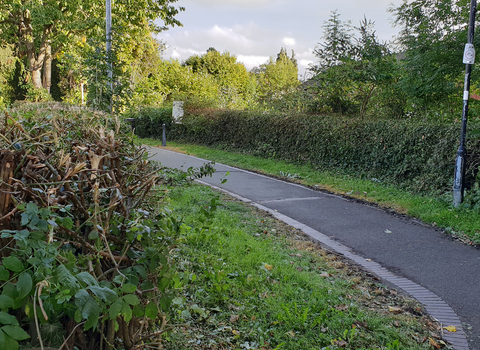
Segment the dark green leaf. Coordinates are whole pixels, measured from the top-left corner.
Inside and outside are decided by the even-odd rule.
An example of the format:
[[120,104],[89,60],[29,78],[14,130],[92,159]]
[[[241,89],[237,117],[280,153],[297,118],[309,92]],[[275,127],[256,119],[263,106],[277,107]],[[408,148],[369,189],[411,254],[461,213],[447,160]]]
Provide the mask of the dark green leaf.
[[10,277],[10,273],[5,268],[3,265],[0,265],[0,281],[7,281]]
[[153,320],[154,320],[157,318],[158,314],[158,308],[156,304],[152,301],[148,303],[145,309],[145,316]]
[[10,297],[6,295],[0,295],[0,309],[3,310],[10,308],[12,308],[14,305],[14,300]]
[[126,322],[129,322],[131,319],[133,315],[131,307],[125,302],[123,302],[122,306],[121,315],[123,315]]
[[121,289],[122,292],[128,294],[134,293],[137,289],[137,287],[135,285],[126,283],[128,284],[123,285]]
[[18,350],[19,346],[19,345],[16,340],[13,339],[4,333],[2,329],[0,329],[0,349],[11,350]]
[[120,299],[118,299],[110,306],[109,311],[109,316],[111,319],[115,319],[118,315],[119,316],[122,309],[123,301]]
[[24,271],[23,270],[24,268],[22,263],[17,257],[13,256],[10,256],[2,259],[4,267],[11,271],[19,273],[18,272]]
[[117,299],[117,295],[114,291],[107,287],[94,286],[90,286],[86,288],[92,291],[95,295],[96,296],[101,299],[109,302],[113,302]]
[[78,274],[77,273],[76,277],[78,280],[83,282],[87,284],[87,286],[97,286],[98,284],[97,280],[90,274],[87,272],[82,272]]
[[140,302],[137,296],[132,294],[128,294],[123,296],[123,300],[130,305],[138,305]]
[[17,326],[19,325],[18,321],[15,316],[14,316],[2,311],[0,311],[0,324],[7,325],[12,325]]
[[17,290],[19,294],[19,298],[22,299],[28,295],[31,291],[33,287],[33,282],[31,277],[27,272],[23,272],[19,277],[17,283]]
[[1,328],[2,332],[3,331],[9,336],[14,339],[17,340],[24,340],[30,338],[30,337],[27,332],[24,331],[21,327],[12,325],[6,325]]

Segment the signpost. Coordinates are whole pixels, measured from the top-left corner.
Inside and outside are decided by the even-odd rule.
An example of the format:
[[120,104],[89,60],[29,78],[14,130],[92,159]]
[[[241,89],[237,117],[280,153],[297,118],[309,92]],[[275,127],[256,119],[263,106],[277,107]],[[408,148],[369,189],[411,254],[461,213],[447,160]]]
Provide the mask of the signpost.
[[454,179],[453,196],[453,205],[458,208],[463,201],[464,193],[464,186],[466,154],[466,147],[465,142],[468,116],[470,87],[470,78],[473,65],[475,61],[475,49],[473,45],[476,12],[477,0],[471,0],[467,43],[465,47],[463,62],[466,66],[463,99],[462,122],[460,144],[457,154]]

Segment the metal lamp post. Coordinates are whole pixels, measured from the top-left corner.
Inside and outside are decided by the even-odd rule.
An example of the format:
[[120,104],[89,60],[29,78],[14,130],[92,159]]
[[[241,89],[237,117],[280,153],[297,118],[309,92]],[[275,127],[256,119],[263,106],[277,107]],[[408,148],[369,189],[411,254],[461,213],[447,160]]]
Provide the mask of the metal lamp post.
[[471,0],[469,25],[467,42],[464,53],[463,61],[466,65],[463,101],[462,120],[460,143],[456,158],[456,163],[454,179],[453,196],[453,202],[455,207],[457,207],[463,202],[464,192],[465,169],[466,155],[466,148],[465,143],[469,106],[470,84],[470,78],[473,65],[475,61],[475,50],[473,44],[475,25],[477,0]]

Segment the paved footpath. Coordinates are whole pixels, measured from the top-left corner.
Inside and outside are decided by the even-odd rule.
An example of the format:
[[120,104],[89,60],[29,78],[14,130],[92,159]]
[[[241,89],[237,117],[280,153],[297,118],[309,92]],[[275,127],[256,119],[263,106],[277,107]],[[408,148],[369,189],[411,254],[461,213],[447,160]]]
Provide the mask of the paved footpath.
[[[264,210],[268,211],[287,223],[301,230],[324,245],[343,254],[348,258],[413,296],[423,304],[428,312],[445,326],[456,326],[457,332],[444,331],[444,338],[460,350],[480,350],[480,251],[449,238],[441,232],[410,219],[399,218],[377,208],[336,196],[225,165],[215,164],[216,172],[212,177],[203,178],[200,182],[218,188]],[[198,167],[209,161],[157,148],[148,148],[153,160],[159,161],[165,166],[187,170],[190,167]],[[223,178],[227,179],[226,184],[220,184]]]

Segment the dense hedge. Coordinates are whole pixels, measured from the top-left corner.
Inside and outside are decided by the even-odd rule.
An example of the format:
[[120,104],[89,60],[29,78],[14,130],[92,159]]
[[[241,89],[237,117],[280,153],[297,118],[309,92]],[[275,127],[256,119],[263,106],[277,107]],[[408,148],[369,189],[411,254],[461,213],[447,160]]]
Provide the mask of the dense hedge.
[[158,137],[161,138],[162,132],[162,124],[171,125],[173,120],[172,113],[172,108],[162,108],[148,107],[144,107],[136,111],[131,111],[124,116],[127,118],[135,118],[135,129],[137,135],[143,135],[140,137],[150,138],[148,137],[154,138]]
[[[369,178],[374,178],[387,183],[393,183],[417,191],[443,191],[451,189],[453,179],[455,156],[459,141],[460,123],[450,125],[391,120],[364,121],[325,116],[291,116],[231,111],[210,111],[204,113],[186,114],[181,126],[169,124],[168,138],[215,146],[262,156],[310,164],[323,169],[340,169]],[[480,136],[471,134],[468,138],[467,185],[473,185],[480,163]],[[161,128],[155,126],[147,132],[137,129],[140,137],[161,135]],[[470,123],[470,130],[480,127]]]

